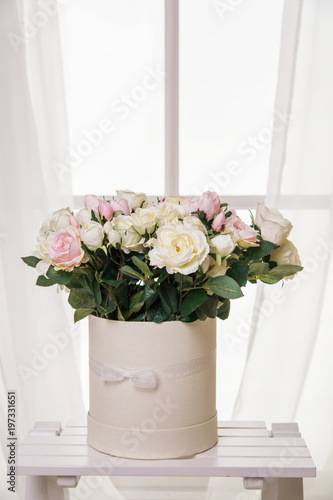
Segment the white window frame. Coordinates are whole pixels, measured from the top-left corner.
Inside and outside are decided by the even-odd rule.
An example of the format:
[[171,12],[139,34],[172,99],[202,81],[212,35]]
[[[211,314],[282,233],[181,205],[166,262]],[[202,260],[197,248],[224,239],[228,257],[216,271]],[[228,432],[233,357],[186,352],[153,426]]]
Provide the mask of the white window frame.
[[[179,0],[164,0],[165,6],[165,153],[165,195],[179,195]],[[310,205],[312,209],[325,210],[331,207],[331,195],[280,195],[282,177],[285,160],[288,134],[288,124],[281,133],[273,132],[268,178],[267,191],[265,195],[227,196],[225,201],[237,209],[255,208],[257,202],[266,201],[269,205],[278,207],[285,210],[294,209],[307,209]],[[299,37],[301,22],[303,0],[285,0],[282,23],[281,39],[275,109],[286,109],[287,113],[291,113]],[[82,206],[83,196],[75,196],[75,206]],[[156,196],[150,196],[149,200],[156,200]],[[158,196],[164,196],[160,192]]]

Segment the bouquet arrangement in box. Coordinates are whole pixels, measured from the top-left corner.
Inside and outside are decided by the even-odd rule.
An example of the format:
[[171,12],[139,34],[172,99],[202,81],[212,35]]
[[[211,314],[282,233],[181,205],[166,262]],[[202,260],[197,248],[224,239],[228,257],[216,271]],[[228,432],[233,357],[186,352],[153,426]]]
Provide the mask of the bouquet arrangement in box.
[[69,292],[68,302],[75,310],[75,322],[89,315],[124,321],[149,321],[157,323],[176,320],[187,322],[217,317],[224,319],[228,317],[231,300],[243,296],[242,289],[248,282],[255,283],[259,281],[270,284],[291,278],[302,269],[296,248],[288,238],[293,225],[277,210],[268,208],[262,203],[258,204],[255,217],[251,214],[251,225],[245,224],[233,209],[221,201],[217,193],[205,192],[198,198],[169,197],[149,205],[145,194],[128,191],[117,191],[117,198],[110,200],[91,195],[85,196],[85,207],[75,213],[68,208],[56,211],[45,220],[39,232],[37,248],[33,256],[23,258],[25,263],[36,268],[39,273],[36,285],[47,287],[57,284]]

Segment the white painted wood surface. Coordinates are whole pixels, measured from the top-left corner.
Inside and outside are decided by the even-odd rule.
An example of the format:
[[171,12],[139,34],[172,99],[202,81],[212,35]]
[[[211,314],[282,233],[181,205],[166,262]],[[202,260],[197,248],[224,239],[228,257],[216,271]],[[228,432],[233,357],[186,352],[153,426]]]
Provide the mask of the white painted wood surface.
[[316,469],[305,442],[300,436],[298,427],[293,424],[273,424],[272,432],[266,429],[263,422],[220,422],[218,445],[203,453],[181,460],[131,460],[108,456],[97,451],[88,446],[86,440],[86,427],[81,425],[75,426],[72,422],[62,430],[59,423],[43,424],[39,423],[19,447],[17,467],[17,474],[24,474],[28,476],[26,500],[61,500],[65,498],[67,487],[75,487],[80,476],[145,476],[212,477],[244,477],[244,487],[251,489],[262,485],[262,500],[301,500],[303,496],[302,477],[315,477]]

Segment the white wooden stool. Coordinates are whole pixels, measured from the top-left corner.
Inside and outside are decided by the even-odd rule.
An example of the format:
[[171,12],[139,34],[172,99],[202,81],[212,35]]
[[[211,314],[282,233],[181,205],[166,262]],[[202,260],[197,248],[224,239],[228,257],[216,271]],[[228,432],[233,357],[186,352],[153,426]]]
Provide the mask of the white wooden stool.
[[301,437],[296,423],[273,424],[270,432],[264,422],[229,422],[219,423],[219,441],[215,447],[203,453],[185,459],[169,460],[134,460],[112,457],[96,451],[87,445],[87,427],[70,423],[62,429],[59,422],[37,422],[30,434],[19,447],[16,474],[27,475],[26,500],[63,500],[69,497],[67,488],[75,488],[81,476],[121,476],[244,477],[244,488],[262,490],[262,500],[303,500],[303,477],[315,477],[316,469],[305,442]]

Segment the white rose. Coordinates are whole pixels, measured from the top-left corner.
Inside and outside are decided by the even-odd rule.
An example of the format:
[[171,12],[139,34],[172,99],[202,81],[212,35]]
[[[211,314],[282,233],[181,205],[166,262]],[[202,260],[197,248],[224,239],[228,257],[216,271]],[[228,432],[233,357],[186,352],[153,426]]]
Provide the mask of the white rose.
[[86,224],[81,228],[80,232],[80,236],[83,243],[87,246],[89,250],[94,251],[101,247],[103,244],[104,234],[102,226],[98,223],[93,221],[87,224]]
[[276,244],[280,246],[285,241],[289,234],[293,226],[290,221],[284,218],[280,211],[266,207],[264,203],[258,203],[256,213],[255,224],[259,227],[261,231],[261,235],[264,240],[269,241]]
[[202,223],[198,217],[192,216],[188,216],[183,219],[183,221],[185,226],[188,225],[200,230],[205,234],[207,234],[207,230],[203,223]]
[[157,216],[157,222],[159,226],[163,226],[168,225],[172,223],[179,224],[179,219],[183,219],[186,217],[190,216],[190,211],[186,208],[179,204],[163,202],[163,203],[157,206],[156,209],[157,213],[156,218]]
[[206,272],[208,277],[215,277],[225,275],[227,268],[228,268],[226,259],[220,263],[222,264],[218,264],[214,258],[209,255],[208,255],[205,260],[201,266],[202,272],[206,274]]
[[91,216],[91,208],[86,208],[79,210],[75,215],[76,219],[80,225],[80,226],[84,226],[88,224],[92,221]]
[[36,270],[39,275],[44,275],[47,279],[47,274],[46,274],[50,266],[50,263],[52,262],[47,262],[43,260],[42,260],[38,262],[36,266]]
[[182,274],[187,275],[197,271],[199,266],[202,264],[209,252],[209,246],[205,235],[202,231],[188,225],[186,226],[179,222],[178,224],[165,226],[158,229],[156,234],[157,238],[153,238],[148,242],[153,245],[153,249],[149,251],[150,265],[161,268],[166,267],[167,273],[172,274],[178,272]]
[[129,253],[131,251],[142,252],[142,245],[145,241],[144,237],[143,237],[134,229],[133,224],[132,216],[119,215],[110,221],[113,228],[120,234],[121,240],[121,248],[125,253]]
[[170,196],[166,198],[166,202],[168,202],[174,204],[183,204],[185,197],[179,196]]
[[147,197],[145,193],[136,193],[132,191],[128,190],[118,190],[120,191],[115,191],[117,192],[117,196],[120,200],[122,198],[126,200],[127,200],[131,208],[134,209],[140,207],[144,207],[146,206],[148,202]]
[[121,237],[121,249],[126,253],[130,253],[130,251],[133,251],[141,253],[143,251],[143,247],[142,246],[145,241],[144,237],[138,234],[138,232],[134,229],[128,229]]
[[132,223],[134,228],[140,235],[144,235],[146,230],[148,234],[152,234],[154,231],[157,223],[156,218],[156,209],[150,208],[137,208],[131,216]]
[[218,235],[211,239],[212,252],[224,257],[232,253],[236,246],[235,236],[234,238],[233,234],[227,233],[223,234]]
[[115,217],[110,221],[104,225],[104,228],[107,228],[108,232],[111,228],[118,230],[120,234],[124,232],[128,229],[132,227],[132,221],[131,216],[124,215],[120,215],[116,217]]
[[107,233],[108,241],[109,239],[109,244],[113,246],[114,247],[116,247],[117,244],[121,243],[121,237],[119,233],[115,230],[113,229],[109,229],[111,230]]
[[53,239],[54,235],[54,232],[50,232],[44,236],[39,236],[37,239],[37,250],[35,253],[37,257],[50,264],[51,263],[51,259],[48,252],[48,248],[50,243]]
[[54,212],[44,221],[42,226],[40,230],[40,236],[45,235],[51,231],[56,232],[62,229],[64,229],[70,225],[69,220],[72,214],[69,207]]
[[[296,265],[301,266],[301,261],[296,247],[290,240],[286,239],[284,243],[278,248],[273,251],[270,255],[270,260],[275,262],[279,265]],[[284,280],[293,279],[297,273],[293,274],[294,275],[284,277]]]

